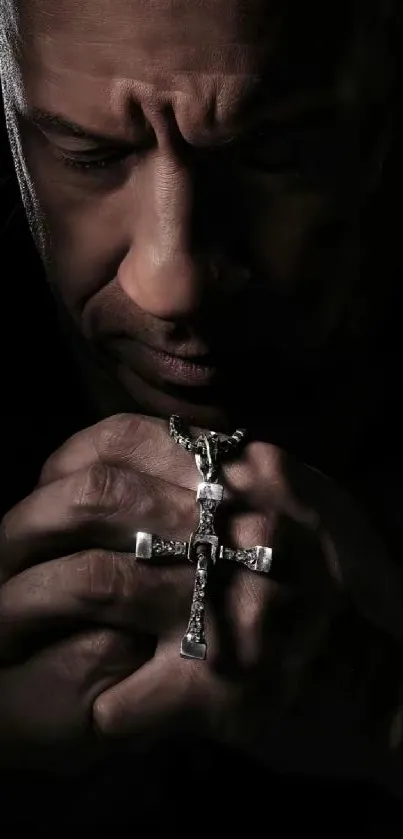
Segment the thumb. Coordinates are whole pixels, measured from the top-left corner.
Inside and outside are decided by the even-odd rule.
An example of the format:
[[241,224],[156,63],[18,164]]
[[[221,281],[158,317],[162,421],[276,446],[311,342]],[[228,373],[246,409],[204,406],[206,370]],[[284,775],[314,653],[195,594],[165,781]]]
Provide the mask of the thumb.
[[158,647],[155,656],[129,677],[98,696],[93,706],[93,721],[101,736],[112,737],[130,736],[153,737],[160,737],[162,733],[171,734],[179,728],[182,730],[197,711],[197,706],[195,685],[200,684],[200,675],[196,671],[206,666],[203,662],[184,660],[179,655],[177,638]]

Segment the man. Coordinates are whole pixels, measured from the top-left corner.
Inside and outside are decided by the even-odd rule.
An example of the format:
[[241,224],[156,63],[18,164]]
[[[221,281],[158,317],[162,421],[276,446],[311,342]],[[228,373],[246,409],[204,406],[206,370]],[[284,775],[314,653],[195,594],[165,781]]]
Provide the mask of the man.
[[[396,352],[393,328],[395,273],[389,270],[381,289],[374,272],[392,229],[384,221],[383,173],[389,161],[390,121],[397,68],[393,62],[394,4],[335,4],[323,11],[310,4],[242,0],[72,2],[2,0],[1,80],[9,139],[27,218],[57,306],[59,328],[81,386],[64,378],[58,366],[41,391],[42,363],[33,364],[33,383],[22,366],[19,381],[27,401],[36,390],[36,433],[44,440],[43,453],[24,439],[35,474],[14,484],[2,523],[0,735],[5,766],[82,766],[113,757],[122,740],[133,750],[175,734],[226,744],[274,770],[399,783],[402,579],[394,558],[394,487],[388,463],[398,455],[391,420],[397,390],[388,389],[389,360]],[[201,462],[171,440],[166,420],[174,413],[193,426],[227,433],[246,427],[250,441],[216,466],[225,490],[219,537],[232,551],[258,545],[274,553],[268,576],[218,562],[209,579],[206,610],[207,660],[183,657],[196,566],[185,562],[142,563],[136,534],[150,533],[182,543],[197,526],[196,488],[212,445],[203,435]],[[55,322],[41,358],[50,368],[57,339]],[[75,417],[52,429],[64,387],[68,395],[63,412]],[[375,58],[386,71],[373,77]],[[388,329],[382,355],[378,342]],[[206,465],[205,482],[215,482]]]

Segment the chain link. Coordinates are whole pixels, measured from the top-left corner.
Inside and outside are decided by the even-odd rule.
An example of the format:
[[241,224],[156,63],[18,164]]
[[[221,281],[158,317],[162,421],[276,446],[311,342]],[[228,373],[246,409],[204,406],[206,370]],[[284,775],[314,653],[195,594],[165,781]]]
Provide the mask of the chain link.
[[[196,438],[192,440],[189,434],[186,433],[185,424],[178,415],[172,415],[169,422],[169,431],[173,440],[186,450],[195,455],[206,456],[206,435],[201,434]],[[209,440],[213,442],[215,451],[217,457],[223,457],[236,449],[243,441],[246,434],[246,429],[237,429],[230,437],[221,437],[215,432],[210,432],[208,436]]]

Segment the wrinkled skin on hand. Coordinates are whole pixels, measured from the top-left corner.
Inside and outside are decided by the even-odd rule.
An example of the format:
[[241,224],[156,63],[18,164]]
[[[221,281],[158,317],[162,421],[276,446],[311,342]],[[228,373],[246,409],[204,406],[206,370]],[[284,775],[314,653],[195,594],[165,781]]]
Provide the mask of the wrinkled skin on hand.
[[[179,657],[180,641],[187,625],[194,581],[194,565],[172,562],[147,565],[134,561],[135,531],[146,530],[168,538],[188,539],[198,520],[195,491],[200,479],[193,458],[170,439],[165,422],[136,415],[117,415],[75,435],[45,463],[37,488],[6,515],[1,526],[0,648],[0,739],[4,755],[8,745],[23,760],[30,750],[87,749],[91,753],[120,737],[142,739],[185,728],[253,750],[278,715],[300,698],[311,678],[312,666],[326,656],[328,640],[343,615],[351,609],[395,636],[399,629],[399,584],[382,588],[386,560],[376,538],[350,499],[319,473],[291,460],[268,443],[251,442],[223,468],[224,498],[219,525],[222,538],[228,546],[274,545],[272,573],[267,578],[238,567],[216,567],[210,581],[207,614],[208,658],[204,663]],[[351,642],[347,635],[343,655]]]

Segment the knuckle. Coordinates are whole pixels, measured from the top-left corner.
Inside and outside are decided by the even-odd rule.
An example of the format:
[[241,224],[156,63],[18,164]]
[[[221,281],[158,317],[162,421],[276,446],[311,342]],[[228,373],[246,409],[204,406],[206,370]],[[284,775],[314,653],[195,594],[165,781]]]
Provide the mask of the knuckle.
[[77,500],[78,506],[83,507],[91,506],[99,507],[107,506],[110,498],[111,488],[113,479],[111,467],[107,464],[97,462],[90,465],[85,471],[84,478],[80,483],[77,496]]
[[48,483],[52,482],[54,475],[58,473],[57,465],[59,457],[57,452],[51,454],[45,462],[40,472],[38,482],[38,486],[43,486]]
[[72,686],[81,684],[83,699],[95,677],[96,679],[103,665],[111,659],[116,650],[114,643],[114,635],[112,631],[95,628],[82,633],[73,639],[67,639],[58,645],[53,663],[56,672],[63,682]]
[[125,455],[127,448],[130,452],[135,447],[136,439],[136,435],[141,424],[141,418],[138,416],[124,413],[120,413],[106,419],[93,428],[93,444],[97,452],[99,457],[109,456],[109,457]]
[[259,584],[260,581],[256,581],[246,571],[242,576],[242,586],[241,590],[238,594],[235,605],[234,616],[240,634],[248,638],[257,639],[261,632],[265,609],[265,599],[264,592]]
[[93,721],[96,729],[99,734],[104,737],[110,737],[117,733],[119,729],[119,721],[124,714],[125,710],[122,702],[120,702],[117,696],[112,696],[108,692],[98,695],[93,704]]
[[67,445],[66,443],[65,443],[49,455],[42,467],[37,484],[40,487],[52,482],[60,476],[61,470],[61,464]]
[[254,545],[272,545],[274,533],[276,525],[276,518],[275,514],[269,515],[263,515],[248,511],[241,514],[235,515],[232,519],[230,527],[230,535],[233,542],[236,546],[242,549],[247,549]]
[[57,480],[67,473],[73,471],[77,455],[76,448],[80,435],[80,431],[71,437],[52,453],[48,457],[42,467],[37,485],[39,487],[46,485]]
[[109,464],[101,462],[96,462],[87,467],[76,479],[76,489],[73,506],[84,514],[104,516],[109,515],[127,505],[129,499],[133,492],[134,476],[129,484],[127,475],[124,470]]
[[120,412],[109,417],[100,423],[99,427],[101,426],[110,433],[116,434],[125,433],[131,429],[136,429],[139,422],[139,418],[137,415],[123,412]]
[[75,654],[74,658],[77,659],[78,654],[81,657],[82,661],[89,665],[93,662],[98,662],[107,659],[111,653],[116,651],[116,634],[111,630],[103,630],[95,629],[79,637],[75,650]]
[[122,568],[122,564],[113,551],[95,549],[77,554],[75,566],[76,572],[76,598],[82,601],[106,605],[113,605],[128,593],[128,576]]

